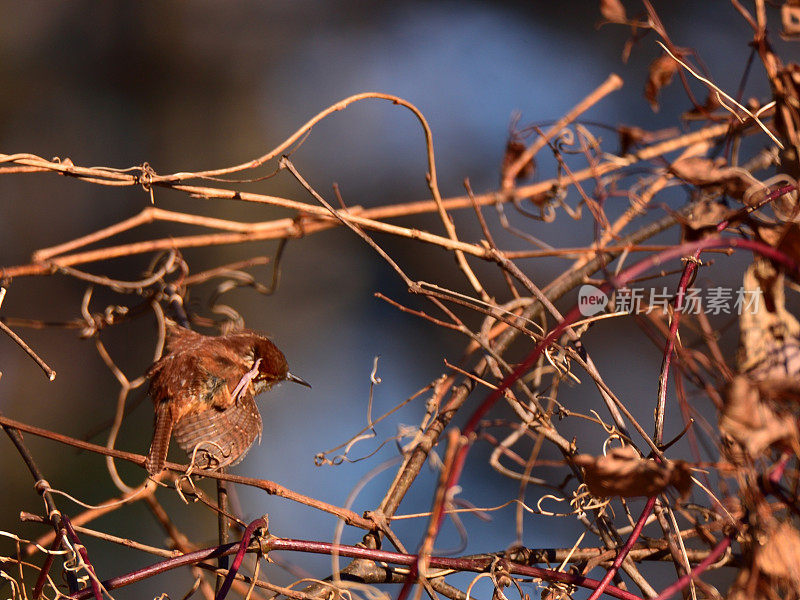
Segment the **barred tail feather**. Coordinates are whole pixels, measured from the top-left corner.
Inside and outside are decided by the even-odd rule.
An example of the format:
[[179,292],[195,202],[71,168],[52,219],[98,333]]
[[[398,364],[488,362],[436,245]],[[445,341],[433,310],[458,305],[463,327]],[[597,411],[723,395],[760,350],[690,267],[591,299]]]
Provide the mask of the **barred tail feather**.
[[160,473],[163,469],[165,464],[173,426],[173,419],[168,403],[163,401],[159,403],[156,411],[154,429],[153,440],[146,459],[145,466],[147,471],[151,476]]
[[261,438],[262,421],[252,394],[246,394],[243,398],[226,409],[222,410],[212,408],[202,412],[185,415],[175,424],[174,435],[176,443],[192,456],[196,448],[199,452],[194,458],[200,468],[207,469],[224,467],[237,464],[244,456],[256,440]]

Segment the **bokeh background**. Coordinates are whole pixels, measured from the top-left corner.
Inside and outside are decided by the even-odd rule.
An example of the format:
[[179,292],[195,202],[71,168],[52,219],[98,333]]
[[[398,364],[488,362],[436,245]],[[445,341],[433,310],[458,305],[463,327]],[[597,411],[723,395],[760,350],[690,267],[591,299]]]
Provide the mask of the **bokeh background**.
[[[495,189],[509,128],[515,113],[523,124],[555,120],[614,71],[626,86],[587,113],[585,119],[613,126],[624,123],[652,129],[678,125],[677,115],[690,108],[679,84],[664,90],[661,112],[653,113],[642,95],[648,63],[660,53],[651,36],[641,42],[626,65],[619,59],[629,31],[620,25],[599,27],[597,2],[391,2],[294,0],[269,2],[50,2],[0,4],[0,151],[69,158],[76,164],[122,168],[147,162],[159,173],[202,170],[235,164],[265,153],[324,107],[352,94],[369,90],[397,94],[418,106],[432,127],[442,195],[461,195],[466,177],[478,193]],[[244,315],[248,327],[268,332],[288,356],[292,370],[313,383],[313,390],[286,385],[260,399],[266,415],[264,438],[235,472],[272,479],[290,488],[341,505],[366,472],[399,453],[392,442],[368,461],[316,468],[313,456],[346,440],[364,425],[373,357],[380,355],[374,414],[381,414],[446,371],[442,359],[458,360],[466,340],[401,313],[374,297],[375,291],[414,305],[397,276],[350,231],[338,229],[288,243],[279,290],[268,298],[243,289],[225,299]],[[386,102],[366,101],[322,121],[292,159],[307,180],[331,200],[334,181],[349,205],[374,206],[427,198],[425,153],[420,127],[411,114]],[[59,373],[52,384],[11,341],[0,335],[0,407],[5,415],[81,438],[113,414],[118,386],[89,341],[79,339],[75,330],[19,331]],[[70,240],[138,213],[151,199],[142,189],[100,187],[51,174],[0,176],[0,265],[25,264],[36,249]],[[727,1],[677,2],[654,2],[674,43],[695,48],[722,89],[736,90],[749,54],[749,30]],[[645,418],[651,418],[660,354],[631,329],[614,325],[593,332],[592,345],[615,348],[594,357],[607,379]],[[101,460],[27,435],[26,439],[51,484],[94,504],[116,494]],[[77,317],[85,284],[60,276],[14,280],[0,315],[58,321]],[[250,490],[238,490],[245,518],[268,513],[276,535],[331,540],[335,523],[326,515]],[[19,510],[41,512],[41,502],[11,444],[1,440],[0,529],[35,538],[44,528],[18,523]],[[447,253],[381,236],[376,237],[412,277],[468,291]],[[153,359],[154,322],[140,321],[104,333],[104,342],[131,379],[142,373]],[[463,496],[481,507],[513,498],[518,486],[489,470],[486,448],[476,448],[463,482]],[[264,220],[283,213],[268,207],[190,199],[175,192],[155,189],[156,206],[231,219]],[[160,546],[165,537],[144,508],[133,506],[93,526]],[[493,513],[489,524],[467,516],[467,525],[482,534],[470,538],[467,552],[501,549],[514,541],[513,508]],[[592,224],[560,214],[553,225],[521,220],[518,227],[562,247],[588,243]],[[163,493],[163,500],[196,543],[213,544],[217,525],[208,512]],[[572,521],[526,517],[525,543],[531,546],[567,546],[579,532]],[[195,271],[258,254],[272,255],[274,242],[184,252]],[[106,543],[90,541],[90,550],[101,577],[113,576],[153,561]],[[152,411],[146,400],[126,419],[117,447],[144,453],[150,442]],[[116,591],[115,598],[153,597],[166,590],[175,598],[189,583],[187,573]],[[394,471],[392,467],[366,485],[352,505],[358,512],[375,507]],[[417,424],[424,410],[424,396],[377,429],[381,440],[395,435],[400,424]],[[310,200],[287,176],[243,186],[252,191]],[[427,510],[435,473],[425,472],[400,511]],[[132,278],[144,269],[145,259],[127,259],[104,265],[103,275]],[[553,278],[564,261],[530,261],[528,275],[539,285]],[[120,241],[196,232],[190,228],[158,225],[121,237]],[[327,558],[283,557],[319,576],[330,571]],[[410,549],[420,541],[419,521],[396,526]],[[473,214],[455,217],[464,239],[479,239]],[[742,262],[715,271],[722,284],[738,285]],[[597,394],[578,387],[561,397],[599,405]],[[756,67],[746,91],[766,98],[764,78]],[[435,217],[404,219],[403,224],[441,231]],[[499,233],[496,218],[489,219],[504,247],[526,248],[521,240]],[[439,543],[442,550],[457,544],[455,530],[448,524]],[[93,309],[126,299],[98,291]],[[119,467],[131,486],[141,480],[141,470]],[[354,457],[370,453],[378,444],[369,440],[354,450]],[[82,509],[60,498],[61,509],[74,515]],[[540,178],[553,176],[546,159],[540,165]],[[253,271],[266,282],[270,269],[260,266]],[[730,352],[735,348],[735,332],[723,341]],[[613,151],[614,133],[600,131]],[[292,579],[273,569],[277,583]],[[207,297],[192,298],[201,312]],[[345,534],[345,542],[358,541],[357,532]],[[686,198],[678,190],[664,200]]]

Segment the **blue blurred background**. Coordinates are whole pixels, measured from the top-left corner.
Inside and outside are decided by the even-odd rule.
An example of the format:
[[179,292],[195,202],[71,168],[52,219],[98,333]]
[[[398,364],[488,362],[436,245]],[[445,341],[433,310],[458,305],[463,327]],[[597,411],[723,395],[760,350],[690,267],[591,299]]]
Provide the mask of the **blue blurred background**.
[[[461,195],[467,176],[477,192],[495,190],[512,116],[519,112],[522,124],[555,120],[615,71],[626,85],[584,116],[612,126],[624,123],[651,129],[678,125],[677,115],[690,108],[679,83],[663,91],[661,112],[654,114],[642,96],[648,65],[660,52],[650,35],[641,42],[626,65],[619,59],[629,31],[620,25],[599,27],[597,2],[391,2],[294,0],[270,2],[78,2],[0,3],[6,18],[0,20],[0,152],[69,158],[77,165],[122,168],[147,162],[159,173],[202,170],[236,164],[265,153],[326,106],[354,93],[374,90],[401,96],[421,109],[432,127],[442,195]],[[376,291],[420,308],[388,266],[349,231],[339,229],[288,243],[279,291],[268,298],[243,289],[226,298],[254,329],[268,332],[287,355],[292,370],[313,383],[313,390],[286,385],[260,399],[266,415],[264,440],[234,472],[268,479],[340,506],[364,473],[398,454],[393,443],[363,463],[314,467],[314,455],[347,440],[364,425],[373,357],[380,355],[374,414],[379,415],[445,372],[444,357],[457,362],[467,340],[402,313],[373,297]],[[320,122],[292,159],[305,178],[331,201],[334,181],[348,205],[376,206],[428,198],[424,144],[419,125],[408,111],[371,99]],[[0,407],[7,416],[79,437],[113,414],[118,386],[89,341],[79,339],[74,330],[19,331],[59,373],[51,385],[11,341],[0,335]],[[139,213],[151,200],[143,189],[100,187],[50,174],[0,176],[0,263],[25,264],[36,249],[69,240]],[[748,28],[727,1],[654,2],[675,45],[694,47],[722,89],[736,90],[750,50]],[[597,328],[595,348],[614,340],[615,353],[594,357],[607,379],[645,420],[651,418],[660,353],[646,341],[618,344],[636,329]],[[25,436],[50,483],[94,504],[116,494],[101,459]],[[85,285],[62,276],[15,279],[2,308],[2,316],[58,321],[77,317]],[[268,512],[275,535],[331,540],[336,522],[327,515],[243,488],[238,495],[246,520]],[[18,524],[18,510],[41,512],[41,503],[10,443],[3,440],[1,454],[4,489],[0,528],[34,538],[44,527]],[[447,253],[414,243],[375,236],[411,276],[469,292]],[[153,322],[147,319],[103,333],[103,340],[130,379],[140,376],[152,360]],[[486,447],[474,448],[461,495],[481,507],[514,498],[518,486],[488,468]],[[192,199],[175,192],[155,189],[158,207],[232,219],[255,221],[289,215],[268,207]],[[493,512],[491,524],[464,517],[472,533],[467,553],[502,549],[515,541],[514,509]],[[134,505],[91,526],[161,546],[166,538],[145,509]],[[160,496],[195,543],[214,544],[217,524],[209,512],[162,491]],[[585,245],[593,231],[587,216],[578,224],[562,213],[552,225],[523,220],[516,225],[559,246]],[[527,516],[524,542],[530,546],[570,546],[580,532],[573,521]],[[155,560],[104,542],[84,539],[102,577],[116,575]],[[272,255],[275,242],[184,252],[195,272],[258,254]],[[144,453],[150,442],[152,414],[147,400],[127,418],[117,447]],[[113,593],[116,598],[154,597],[163,590],[179,598],[191,580],[184,572]],[[399,512],[428,510],[437,474],[425,470]],[[381,439],[396,435],[398,424],[417,424],[424,411],[425,395],[376,428]],[[240,188],[312,201],[289,177],[283,175]],[[367,484],[352,506],[358,512],[376,507],[394,472],[394,466]],[[537,285],[549,282],[567,261],[522,262]],[[104,266],[103,275],[134,279],[147,262],[135,257]],[[200,232],[189,227],[152,225],[118,241]],[[415,548],[424,530],[424,520],[395,526],[408,548]],[[331,571],[327,558],[283,557],[319,576]],[[464,240],[481,237],[471,210],[454,216]],[[443,233],[437,219],[424,215],[401,223]],[[746,92],[766,98],[764,77],[756,67]],[[520,240],[500,233],[494,215],[487,216],[503,247],[525,248]],[[92,310],[129,299],[98,291]],[[566,398],[598,400],[586,384],[564,392]],[[459,539],[448,523],[437,546],[451,549]],[[141,470],[120,466],[130,486],[141,481]],[[617,148],[613,131],[598,131],[611,152]],[[717,272],[738,286],[740,267]],[[378,443],[366,440],[352,452],[367,455]],[[60,509],[75,515],[82,509],[59,498]],[[275,569],[268,572],[281,584],[293,580]],[[543,158],[539,178],[554,176]],[[270,270],[258,266],[253,272],[266,282]],[[480,270],[503,293],[497,275]],[[345,533],[347,543],[361,539],[358,531]],[[191,298],[201,310],[207,296]],[[732,351],[736,337],[723,341]]]

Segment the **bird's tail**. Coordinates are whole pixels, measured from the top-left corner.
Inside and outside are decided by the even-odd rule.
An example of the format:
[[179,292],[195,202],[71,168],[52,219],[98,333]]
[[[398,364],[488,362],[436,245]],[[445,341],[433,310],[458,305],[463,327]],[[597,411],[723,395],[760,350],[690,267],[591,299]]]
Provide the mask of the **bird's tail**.
[[145,468],[150,475],[154,475],[160,473],[163,469],[165,464],[173,426],[173,419],[168,402],[161,401],[158,405],[156,410],[153,439],[147,457],[145,464]]

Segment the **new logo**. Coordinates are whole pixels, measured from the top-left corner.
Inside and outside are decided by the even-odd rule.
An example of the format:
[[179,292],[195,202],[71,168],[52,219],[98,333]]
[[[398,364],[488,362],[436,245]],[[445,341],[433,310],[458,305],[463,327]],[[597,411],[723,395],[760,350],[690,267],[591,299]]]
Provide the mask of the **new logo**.
[[579,312],[586,317],[591,317],[603,311],[607,305],[609,300],[607,295],[601,289],[589,284],[585,284],[580,288],[578,296]]

